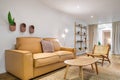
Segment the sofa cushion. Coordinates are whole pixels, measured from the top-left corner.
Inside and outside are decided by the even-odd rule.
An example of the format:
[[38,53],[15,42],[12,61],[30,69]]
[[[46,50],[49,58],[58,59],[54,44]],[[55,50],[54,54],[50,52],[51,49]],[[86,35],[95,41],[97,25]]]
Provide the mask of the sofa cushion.
[[60,45],[58,39],[54,38],[44,38],[44,40],[47,40],[52,42],[54,46],[54,50],[57,51],[59,51],[61,46]]
[[38,54],[33,54],[34,63],[34,67],[39,67],[51,64],[59,62],[59,56],[54,53],[36,53]]
[[54,47],[51,41],[42,40],[41,43],[43,52],[53,52],[54,51]]
[[31,51],[33,53],[38,53],[42,52],[42,51],[41,47],[40,42],[42,39],[37,37],[18,37],[20,38],[16,38],[16,49],[19,50],[24,50]]
[[55,51],[57,52],[53,52],[60,57],[59,61],[61,62],[65,60],[74,58],[74,54],[72,52],[68,51]]

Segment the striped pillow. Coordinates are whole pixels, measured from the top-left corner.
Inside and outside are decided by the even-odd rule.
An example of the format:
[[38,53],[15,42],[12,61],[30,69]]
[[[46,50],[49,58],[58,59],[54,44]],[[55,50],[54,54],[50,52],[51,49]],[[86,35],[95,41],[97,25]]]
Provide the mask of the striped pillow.
[[54,44],[53,46],[52,42],[46,40],[42,40],[41,43],[43,52],[45,53],[48,52],[46,53],[51,52],[49,53],[54,52]]

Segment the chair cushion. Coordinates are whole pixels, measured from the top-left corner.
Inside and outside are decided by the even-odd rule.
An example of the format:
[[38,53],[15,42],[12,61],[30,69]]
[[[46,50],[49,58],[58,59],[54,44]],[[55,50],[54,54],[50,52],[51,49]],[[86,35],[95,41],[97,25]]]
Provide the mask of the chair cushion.
[[59,41],[55,38],[44,38],[44,40],[47,40],[52,42],[54,46],[54,50],[57,51],[59,51],[61,46],[60,47]]
[[51,41],[42,40],[41,43],[43,52],[53,52],[54,51],[54,47]]
[[36,53],[38,54],[33,54],[34,63],[34,67],[39,67],[51,64],[59,62],[59,56],[54,53]]
[[31,51],[33,53],[38,53],[42,52],[42,51],[41,47],[40,42],[42,39],[37,37],[18,37],[20,38],[16,38],[16,49],[18,50],[22,50]]
[[55,51],[57,52],[53,52],[60,57],[59,61],[61,62],[65,60],[74,58],[74,54],[72,52],[68,51]]

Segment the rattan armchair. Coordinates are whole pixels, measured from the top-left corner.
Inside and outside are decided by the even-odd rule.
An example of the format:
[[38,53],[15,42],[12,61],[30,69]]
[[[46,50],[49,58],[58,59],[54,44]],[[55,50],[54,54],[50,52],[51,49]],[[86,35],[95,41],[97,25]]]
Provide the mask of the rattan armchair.
[[93,58],[96,57],[100,58],[102,61],[102,67],[104,62],[105,61],[109,61],[107,62],[111,63],[109,57],[109,53],[110,45],[94,45],[94,47],[92,53],[87,53],[87,56],[92,56]]

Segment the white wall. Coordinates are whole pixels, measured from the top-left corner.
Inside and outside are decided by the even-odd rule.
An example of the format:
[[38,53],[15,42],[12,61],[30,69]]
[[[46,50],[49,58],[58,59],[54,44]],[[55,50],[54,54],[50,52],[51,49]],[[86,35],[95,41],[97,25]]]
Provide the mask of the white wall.
[[[65,28],[68,28],[69,30],[69,32],[68,32],[65,40],[66,44],[66,46],[71,47],[73,47],[74,41],[74,32],[73,34],[74,29],[74,25],[75,19],[67,15],[56,11],[52,9],[47,7],[48,6],[43,5],[38,1],[40,0],[1,0],[0,3],[0,40],[0,73],[1,73],[5,72],[4,55],[4,51],[7,49],[13,49],[16,41],[16,37],[23,36],[27,36],[44,37],[54,37],[58,38],[62,43],[63,41],[61,37],[62,32],[63,33]],[[17,27],[16,31],[13,32],[9,31],[9,26],[7,18],[8,12],[9,11],[10,11],[12,15],[15,19],[17,26],[15,27]],[[27,31],[25,33],[21,33],[19,29],[19,27],[20,23],[24,23],[23,22],[27,24]],[[29,25],[31,25],[31,24],[35,26],[35,32],[33,34],[29,34],[28,29]]]

